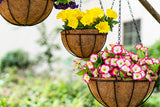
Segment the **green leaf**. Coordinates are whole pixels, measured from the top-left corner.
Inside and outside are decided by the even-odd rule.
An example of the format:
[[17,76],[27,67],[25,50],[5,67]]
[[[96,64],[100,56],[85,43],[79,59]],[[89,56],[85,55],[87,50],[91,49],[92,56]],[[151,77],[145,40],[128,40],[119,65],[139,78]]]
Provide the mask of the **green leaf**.
[[83,58],[83,61],[87,61],[91,59],[89,58]]
[[119,73],[121,78],[124,78],[124,74],[121,72]]
[[105,47],[104,51],[107,51],[108,49],[109,48]]
[[116,55],[112,53],[109,53],[108,56],[110,57],[114,57]]
[[75,73],[80,76],[85,75],[83,74],[87,72],[87,70],[86,69],[82,69],[84,70],[80,70],[79,72]]
[[138,49],[137,54],[139,58],[144,58],[145,56],[144,52],[140,50],[139,51]]

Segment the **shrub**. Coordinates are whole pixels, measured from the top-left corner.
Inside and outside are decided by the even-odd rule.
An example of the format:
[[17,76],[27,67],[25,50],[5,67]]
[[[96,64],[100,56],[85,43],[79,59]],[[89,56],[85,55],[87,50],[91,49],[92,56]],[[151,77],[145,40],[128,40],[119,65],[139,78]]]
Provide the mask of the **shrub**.
[[11,67],[16,67],[20,69],[24,69],[28,67],[30,65],[31,61],[30,62],[28,53],[23,50],[18,49],[20,50],[11,51],[6,54],[1,60],[1,66],[0,64],[1,71],[4,71],[6,68]]

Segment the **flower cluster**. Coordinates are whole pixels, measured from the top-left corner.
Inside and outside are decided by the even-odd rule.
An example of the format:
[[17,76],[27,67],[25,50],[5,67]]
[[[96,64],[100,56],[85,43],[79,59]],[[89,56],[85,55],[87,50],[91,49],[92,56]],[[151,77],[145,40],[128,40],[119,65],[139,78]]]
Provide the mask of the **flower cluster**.
[[1,4],[3,0],[0,0],[0,4]]
[[69,8],[73,9],[78,8],[78,4],[77,6],[76,2],[71,1],[68,3],[62,3],[54,4],[54,7],[57,9],[63,9],[64,10]]
[[[131,78],[134,80],[140,80],[144,78],[150,80],[148,81],[152,81],[151,78],[151,76],[155,76],[156,75],[158,71],[158,67],[160,66],[160,62],[159,59],[153,58],[149,58],[148,55],[145,55],[146,51],[147,53],[148,48],[142,46],[142,44],[138,45],[135,46],[135,47],[138,51],[137,50],[137,54],[130,52],[125,49],[124,49],[122,45],[117,45],[111,44],[111,50],[108,50],[106,47],[105,51],[102,51],[98,54],[93,54],[87,59],[82,59],[76,64],[76,68],[74,68],[80,70],[76,73],[79,75],[83,75],[83,79],[84,79],[86,83],[89,83],[90,77],[107,78],[119,77],[122,78]],[[85,62],[84,63],[84,64],[81,63]]]
[[57,14],[57,19],[62,19],[63,23],[64,21],[65,23],[63,26],[65,30],[80,29],[78,30],[87,29],[95,29],[99,30],[100,33],[107,33],[111,30],[112,32],[113,25],[117,24],[118,22],[113,19],[116,19],[118,17],[117,13],[114,11],[110,9],[107,9],[106,12],[107,15],[105,15],[103,10],[99,8],[92,8],[94,9],[86,10],[86,12],[80,11],[79,9],[71,10],[73,9],[63,10]]

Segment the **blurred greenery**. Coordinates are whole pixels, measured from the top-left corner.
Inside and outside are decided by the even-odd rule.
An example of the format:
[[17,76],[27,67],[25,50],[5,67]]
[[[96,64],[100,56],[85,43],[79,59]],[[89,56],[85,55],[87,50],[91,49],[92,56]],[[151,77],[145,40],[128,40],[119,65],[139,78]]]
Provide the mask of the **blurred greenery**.
[[30,61],[29,57],[28,52],[27,52],[23,50],[19,49],[17,50],[11,51],[9,52],[1,59],[0,64],[0,71],[3,72],[4,72],[6,68],[11,67],[17,67],[19,69],[25,69],[30,65],[31,65],[32,62]]

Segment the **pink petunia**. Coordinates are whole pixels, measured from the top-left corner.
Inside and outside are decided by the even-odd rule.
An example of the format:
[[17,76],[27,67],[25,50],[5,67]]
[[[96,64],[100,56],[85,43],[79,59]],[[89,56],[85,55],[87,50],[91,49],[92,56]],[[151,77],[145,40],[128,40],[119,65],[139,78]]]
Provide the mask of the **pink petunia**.
[[116,61],[116,62],[119,68],[121,68],[125,63],[123,59],[121,58]]
[[154,64],[159,64],[160,63],[159,59],[153,58],[150,59],[152,60]]
[[143,65],[142,68],[142,70],[146,71],[148,68],[148,66],[147,65]]
[[150,74],[148,72],[146,75],[146,79],[150,80],[148,81],[151,82],[152,81],[151,78]]
[[107,65],[102,65],[100,71],[102,74],[106,74],[109,73],[110,69],[111,68]]
[[98,69],[96,68],[92,73],[93,76],[96,77],[98,76]]
[[104,60],[107,59],[108,55],[109,54],[105,51],[104,51],[101,56],[103,60],[104,58]]
[[141,47],[140,50],[144,52],[147,52],[148,50],[149,49],[145,47]]
[[153,61],[154,60],[148,59],[147,58],[145,62],[149,65],[153,65],[154,64]]
[[143,70],[139,73],[141,73],[143,79],[146,75],[146,74]]
[[131,70],[135,73],[143,71],[142,70],[142,69],[138,64],[134,64],[131,68]]
[[154,73],[151,69],[147,69],[147,73],[154,75]]
[[118,76],[119,70],[118,68],[113,68],[112,73],[113,76]]
[[109,73],[105,74],[102,74],[102,78],[110,78],[111,76],[111,74]]
[[125,72],[130,72],[131,71],[129,67],[127,65],[123,65],[121,68],[121,70],[123,70]]
[[139,72],[135,72],[137,73],[133,73],[133,79],[136,80],[141,80],[142,78],[142,74]]
[[121,54],[123,51],[122,45],[114,45],[112,49],[112,53],[117,54]]
[[136,61],[138,61],[138,55],[133,53],[131,53],[131,58]]
[[89,70],[91,70],[95,67],[94,66],[91,61],[87,61],[86,64]]
[[93,54],[90,56],[90,60],[92,63],[96,63],[96,62],[98,58],[98,54]]
[[131,62],[130,61],[126,59],[125,61],[125,65],[130,66],[131,66]]
[[143,59],[139,59],[139,65],[141,65],[145,64],[146,59],[144,57]]
[[117,66],[117,63],[116,63],[118,59],[116,58],[111,58],[110,65],[113,66]]
[[136,45],[134,48],[137,48],[135,49],[140,50],[143,45],[141,44]]
[[88,84],[90,79],[89,74],[88,76],[87,71],[83,76],[83,80]]
[[104,61],[106,65],[110,65],[111,58],[108,58]]

